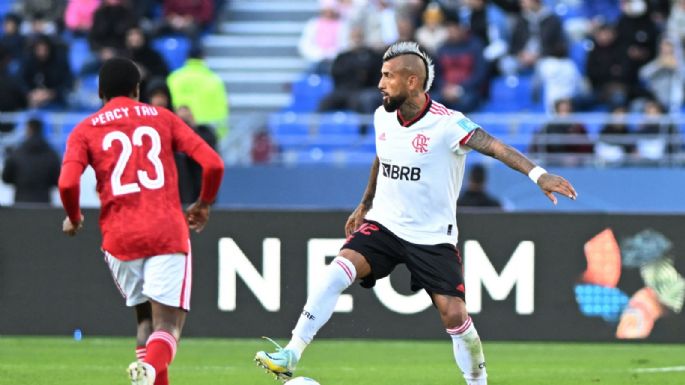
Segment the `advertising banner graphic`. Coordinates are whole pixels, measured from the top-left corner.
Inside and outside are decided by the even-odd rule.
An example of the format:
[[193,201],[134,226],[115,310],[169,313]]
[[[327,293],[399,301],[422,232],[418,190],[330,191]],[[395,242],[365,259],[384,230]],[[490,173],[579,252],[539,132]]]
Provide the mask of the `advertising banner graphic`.
[[[685,343],[685,317],[682,310],[685,293],[685,242],[681,234],[685,231],[685,217],[661,215],[553,214],[522,214],[465,212],[458,214],[459,247],[464,260],[467,306],[484,340],[529,340],[608,341],[624,339]],[[194,273],[191,308],[185,334],[191,336],[238,337],[289,336],[309,292],[344,242],[343,227],[349,212],[213,210],[209,225],[201,234],[192,234]],[[0,303],[5,317],[0,317],[0,334],[70,334],[77,328],[85,335],[134,335],[135,319],[116,289],[102,256],[96,211],[86,211],[85,229],[73,239],[61,234],[62,210],[24,210],[0,208]],[[427,293],[410,291],[408,271],[402,265],[369,291],[354,283],[340,298],[330,322],[318,334],[322,337],[351,338],[444,338],[444,329]]]

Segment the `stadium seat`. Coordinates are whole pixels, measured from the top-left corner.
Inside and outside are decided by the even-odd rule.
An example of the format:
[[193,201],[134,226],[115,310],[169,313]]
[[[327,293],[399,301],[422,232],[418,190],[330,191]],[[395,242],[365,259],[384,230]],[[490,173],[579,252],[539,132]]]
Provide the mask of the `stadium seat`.
[[335,112],[322,114],[319,127],[318,134],[337,134],[358,136],[360,128],[359,115],[355,112],[339,111]]
[[480,111],[497,113],[506,112],[543,112],[543,107],[541,102],[534,102],[532,98],[532,75],[520,75],[507,77],[501,76],[492,79],[491,84],[490,100],[483,104]]
[[13,6],[13,1],[9,0],[2,0],[4,1],[0,1],[0,18],[4,18],[5,15],[10,12]]
[[296,81],[292,85],[292,103],[287,109],[291,111],[302,112],[315,112],[320,101],[324,96],[332,91],[333,87],[332,79],[327,76],[323,76],[315,74],[310,74]]
[[191,46],[191,42],[187,37],[178,35],[168,36],[157,38],[152,41],[152,47],[162,55],[170,70],[171,71],[178,69],[183,65],[188,55]]
[[73,74],[78,75],[83,67],[85,63],[92,59],[92,54],[88,42],[86,38],[75,38],[70,42],[69,51],[69,62],[71,70]]
[[268,128],[270,135],[274,137],[284,135],[297,135],[306,136],[313,132],[313,128],[312,125],[300,119],[296,113],[291,111],[281,113],[276,113],[269,116],[268,123]]
[[569,46],[569,56],[574,62],[581,73],[585,74],[586,57],[592,43],[588,40],[581,40],[583,41],[571,42]]

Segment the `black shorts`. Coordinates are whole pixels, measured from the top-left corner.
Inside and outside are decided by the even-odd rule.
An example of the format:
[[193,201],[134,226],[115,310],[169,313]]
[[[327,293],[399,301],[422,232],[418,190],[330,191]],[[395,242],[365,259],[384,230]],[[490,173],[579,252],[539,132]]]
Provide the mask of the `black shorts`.
[[374,287],[376,281],[389,275],[398,264],[405,264],[411,274],[411,290],[416,291],[424,288],[429,294],[433,293],[454,296],[465,299],[462,259],[456,247],[451,244],[425,245],[414,244],[401,239],[379,223],[371,221],[366,221],[359,229],[348,238],[342,249],[351,249],[361,254],[368,262],[371,268],[371,273],[362,279],[361,285],[366,288]]

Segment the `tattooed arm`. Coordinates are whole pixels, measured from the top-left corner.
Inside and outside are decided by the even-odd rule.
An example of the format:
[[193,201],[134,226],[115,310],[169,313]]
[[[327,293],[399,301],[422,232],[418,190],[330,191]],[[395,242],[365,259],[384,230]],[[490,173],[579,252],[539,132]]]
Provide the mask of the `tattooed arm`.
[[351,234],[363,223],[364,217],[371,207],[375,196],[377,179],[379,168],[379,159],[376,157],[371,168],[370,174],[367,186],[362,198],[362,200],[358,206],[349,217],[345,225],[345,233],[347,237]]
[[[533,162],[514,148],[500,141],[489,134],[481,128],[477,128],[473,133],[466,143],[467,146],[481,153],[492,157],[499,160],[508,166],[526,175],[537,166]],[[558,193],[575,200],[578,195],[572,185],[562,177],[548,173],[543,173],[537,181],[537,184],[553,203],[556,204],[557,200],[553,193]]]

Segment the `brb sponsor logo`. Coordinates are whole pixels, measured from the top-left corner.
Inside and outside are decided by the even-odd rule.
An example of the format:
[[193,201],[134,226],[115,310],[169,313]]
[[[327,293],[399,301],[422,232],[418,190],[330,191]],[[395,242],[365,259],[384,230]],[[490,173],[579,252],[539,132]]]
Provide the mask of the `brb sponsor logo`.
[[391,179],[400,180],[405,180],[416,181],[420,180],[421,176],[421,169],[418,167],[411,167],[395,165],[387,163],[381,163],[383,171],[383,176]]

